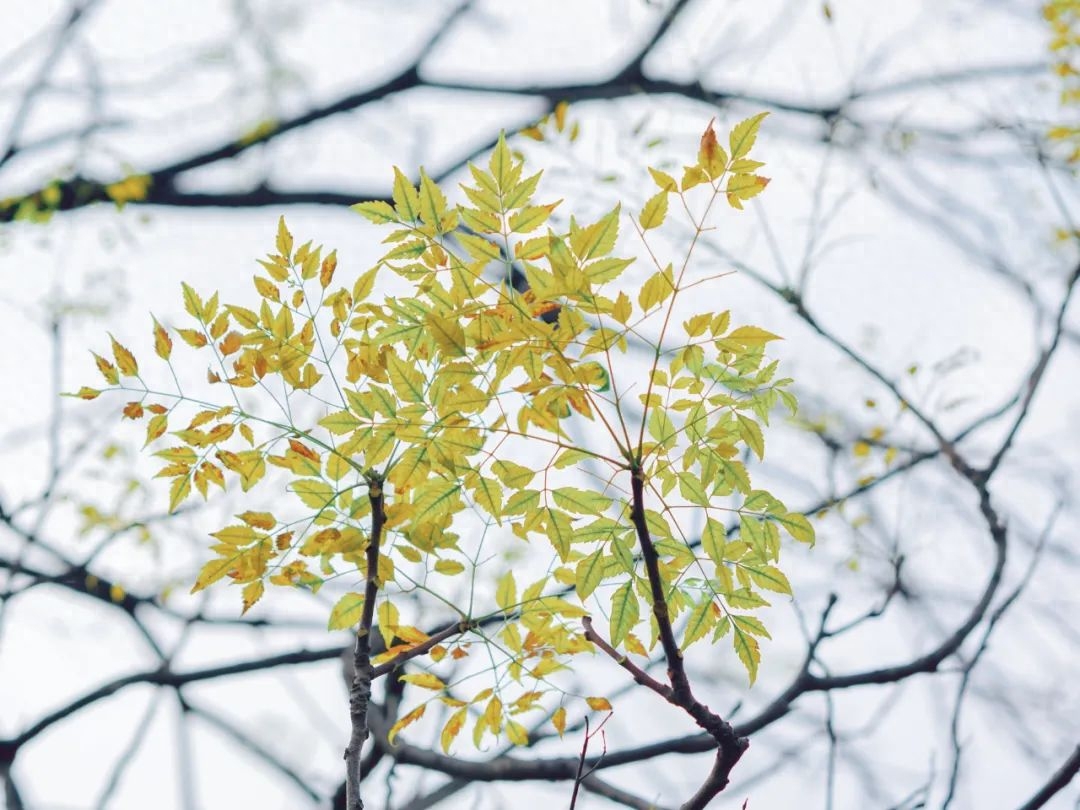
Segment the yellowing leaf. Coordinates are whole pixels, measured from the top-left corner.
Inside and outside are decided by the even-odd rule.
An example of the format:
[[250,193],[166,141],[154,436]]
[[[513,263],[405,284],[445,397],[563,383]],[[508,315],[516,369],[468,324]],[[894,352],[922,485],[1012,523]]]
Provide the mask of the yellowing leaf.
[[583,601],[591,595],[604,577],[606,566],[602,549],[598,549],[578,562],[575,573],[575,589],[579,598]]
[[409,222],[414,222],[420,218],[420,199],[415,188],[406,176],[395,166],[393,170],[395,175],[392,195],[397,212],[401,220]]
[[674,292],[673,271],[672,265],[669,264],[663,271],[656,272],[646,280],[639,293],[638,298],[639,305],[643,311],[647,311],[665,301]]
[[601,697],[586,697],[586,702],[591,709],[595,711],[611,711],[612,707],[608,699]]
[[429,313],[425,318],[425,323],[428,328],[428,332],[442,351],[449,356],[465,356],[467,352],[467,343],[464,329],[456,317],[444,317]]
[[536,474],[535,471],[510,461],[499,460],[492,463],[492,471],[504,485],[512,489],[520,489],[526,486]]
[[736,624],[733,629],[732,643],[737,655],[745,667],[751,686],[755,682],[760,661],[760,648],[757,639]]
[[656,228],[662,225],[667,214],[668,206],[667,191],[661,190],[648,200],[642,210],[639,216],[639,223],[643,231]]
[[619,587],[612,597],[610,621],[610,637],[612,645],[617,646],[622,642],[637,623],[640,617],[640,610],[638,601],[631,582],[627,581]]
[[753,147],[762,121],[768,115],[767,111],[746,119],[735,126],[730,133],[729,140],[731,159],[735,160],[745,157]]
[[782,525],[795,540],[812,545],[815,543],[815,531],[812,525],[804,515],[796,513],[788,513],[784,515],[776,516],[776,521]]
[[581,228],[571,225],[571,245],[578,258],[583,260],[606,255],[613,249],[618,235],[618,220],[621,209],[621,204],[617,204],[614,209],[594,224]]
[[506,610],[517,604],[517,590],[513,570],[509,569],[503,576],[499,578],[496,593],[496,603],[501,609]]
[[555,501],[561,508],[578,514],[593,515],[599,515],[611,505],[611,499],[599,493],[573,487],[561,487],[551,491]]
[[314,509],[322,509],[336,496],[333,488],[326,482],[316,479],[300,479],[293,482],[291,486],[292,490],[304,504]]
[[612,310],[612,317],[621,324],[625,325],[632,313],[632,304],[629,298],[624,291],[620,291],[617,297]]
[[382,224],[396,222],[400,219],[392,206],[380,200],[357,203],[349,207],[375,224]]
[[764,453],[764,440],[760,426],[753,419],[738,413],[737,419],[739,434],[743,440],[753,451],[757,455],[759,459],[763,459]]
[[702,548],[713,562],[718,566],[722,565],[724,561],[724,553],[726,542],[726,530],[722,523],[708,516],[702,535]]
[[750,199],[760,194],[770,182],[769,178],[751,174],[739,173],[730,176],[725,190],[729,204],[736,209],[742,209],[742,201]]
[[425,172],[421,166],[420,173],[419,196],[421,221],[434,227],[437,233],[441,233],[441,222],[446,213],[447,202],[444,194],[438,186]]

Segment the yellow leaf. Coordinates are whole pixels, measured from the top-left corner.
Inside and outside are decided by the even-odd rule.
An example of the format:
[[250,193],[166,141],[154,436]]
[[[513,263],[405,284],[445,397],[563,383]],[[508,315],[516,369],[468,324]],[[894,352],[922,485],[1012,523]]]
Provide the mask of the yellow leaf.
[[678,192],[678,185],[675,179],[670,175],[662,171],[649,167],[648,171],[661,190],[668,192]]
[[459,574],[465,570],[465,566],[461,562],[447,559],[440,559],[435,563],[434,568],[436,572],[446,575],[451,576]]
[[364,594],[350,592],[341,597],[331,610],[328,623],[328,630],[347,629],[359,623],[362,616],[364,601]]
[[276,247],[279,253],[287,259],[292,255],[293,242],[293,238],[286,226],[285,221],[283,216],[279,217],[276,241]]
[[591,709],[595,711],[611,711],[612,707],[608,699],[601,697],[587,697],[586,702]]
[[411,711],[400,719],[393,725],[388,733],[387,740],[390,745],[393,745],[394,740],[399,732],[405,728],[418,720],[424,715],[427,704],[422,704]]
[[245,586],[242,591],[242,615],[258,602],[264,592],[264,584],[262,580],[256,580]]
[[191,590],[191,593],[195,593],[207,587],[227,575],[236,565],[235,559],[231,558],[215,558],[204,565],[199,574],[194,585]]
[[266,279],[259,276],[253,276],[254,284],[259,295],[266,299],[276,302],[280,302],[280,294],[278,288],[271,282]]
[[378,605],[377,612],[377,618],[378,628],[387,648],[391,646],[395,635],[395,631],[399,623],[399,614],[398,610],[394,604],[388,600],[384,600]]
[[564,734],[566,729],[567,715],[566,709],[563,707],[559,707],[553,714],[551,720],[554,727],[561,738]]
[[625,292],[620,291],[617,297],[612,310],[612,317],[621,324],[625,325],[632,313],[632,304]]
[[463,728],[467,717],[467,707],[462,707],[453,713],[446,723],[440,735],[440,743],[444,753],[448,753],[453,741]]
[[95,359],[96,366],[109,384],[116,385],[119,383],[119,373],[116,367],[113,363],[97,354],[92,352]]
[[164,360],[168,361],[170,357],[173,344],[171,339],[164,327],[154,317],[153,321],[154,325],[154,342],[155,352]]
[[425,316],[425,323],[428,328],[428,332],[444,354],[457,357],[467,355],[467,343],[464,329],[456,317],[443,317],[430,313]]
[[186,475],[175,477],[170,488],[170,498],[169,511],[172,512],[189,496],[191,491],[190,480]]
[[151,418],[147,425],[146,436],[144,447],[163,435],[167,429],[167,415],[163,414],[158,414]]
[[116,364],[121,374],[125,376],[137,376],[138,372],[138,367],[135,358],[129,350],[124,347],[110,334],[112,344],[112,348]]
[[186,283],[182,282],[182,289],[184,305],[185,309],[192,317],[197,319],[200,323],[203,321],[203,305],[200,297],[196,291]]
[[506,726],[507,736],[511,743],[518,746],[523,746],[527,745],[529,740],[527,731],[521,723],[513,720],[507,720]]
[[178,329],[177,332],[186,343],[196,349],[206,346],[208,342],[204,334],[196,330],[190,329]]
[[336,249],[323,259],[320,269],[319,276],[320,285],[324,290],[329,286],[332,281],[337,264]]
[[236,516],[249,526],[259,529],[268,530],[272,529],[277,523],[276,519],[271,513],[265,512],[260,512],[246,511]]
[[399,680],[426,689],[437,691],[445,688],[445,683],[439,678],[433,674],[429,673],[417,673],[400,676]]

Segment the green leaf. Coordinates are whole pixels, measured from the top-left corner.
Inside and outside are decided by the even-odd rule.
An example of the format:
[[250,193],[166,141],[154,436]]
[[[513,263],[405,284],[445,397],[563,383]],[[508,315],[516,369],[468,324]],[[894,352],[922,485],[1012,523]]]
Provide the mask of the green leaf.
[[612,598],[610,622],[610,635],[612,646],[618,646],[623,642],[628,634],[638,622],[640,617],[640,610],[638,600],[630,581],[627,581],[616,590]]

